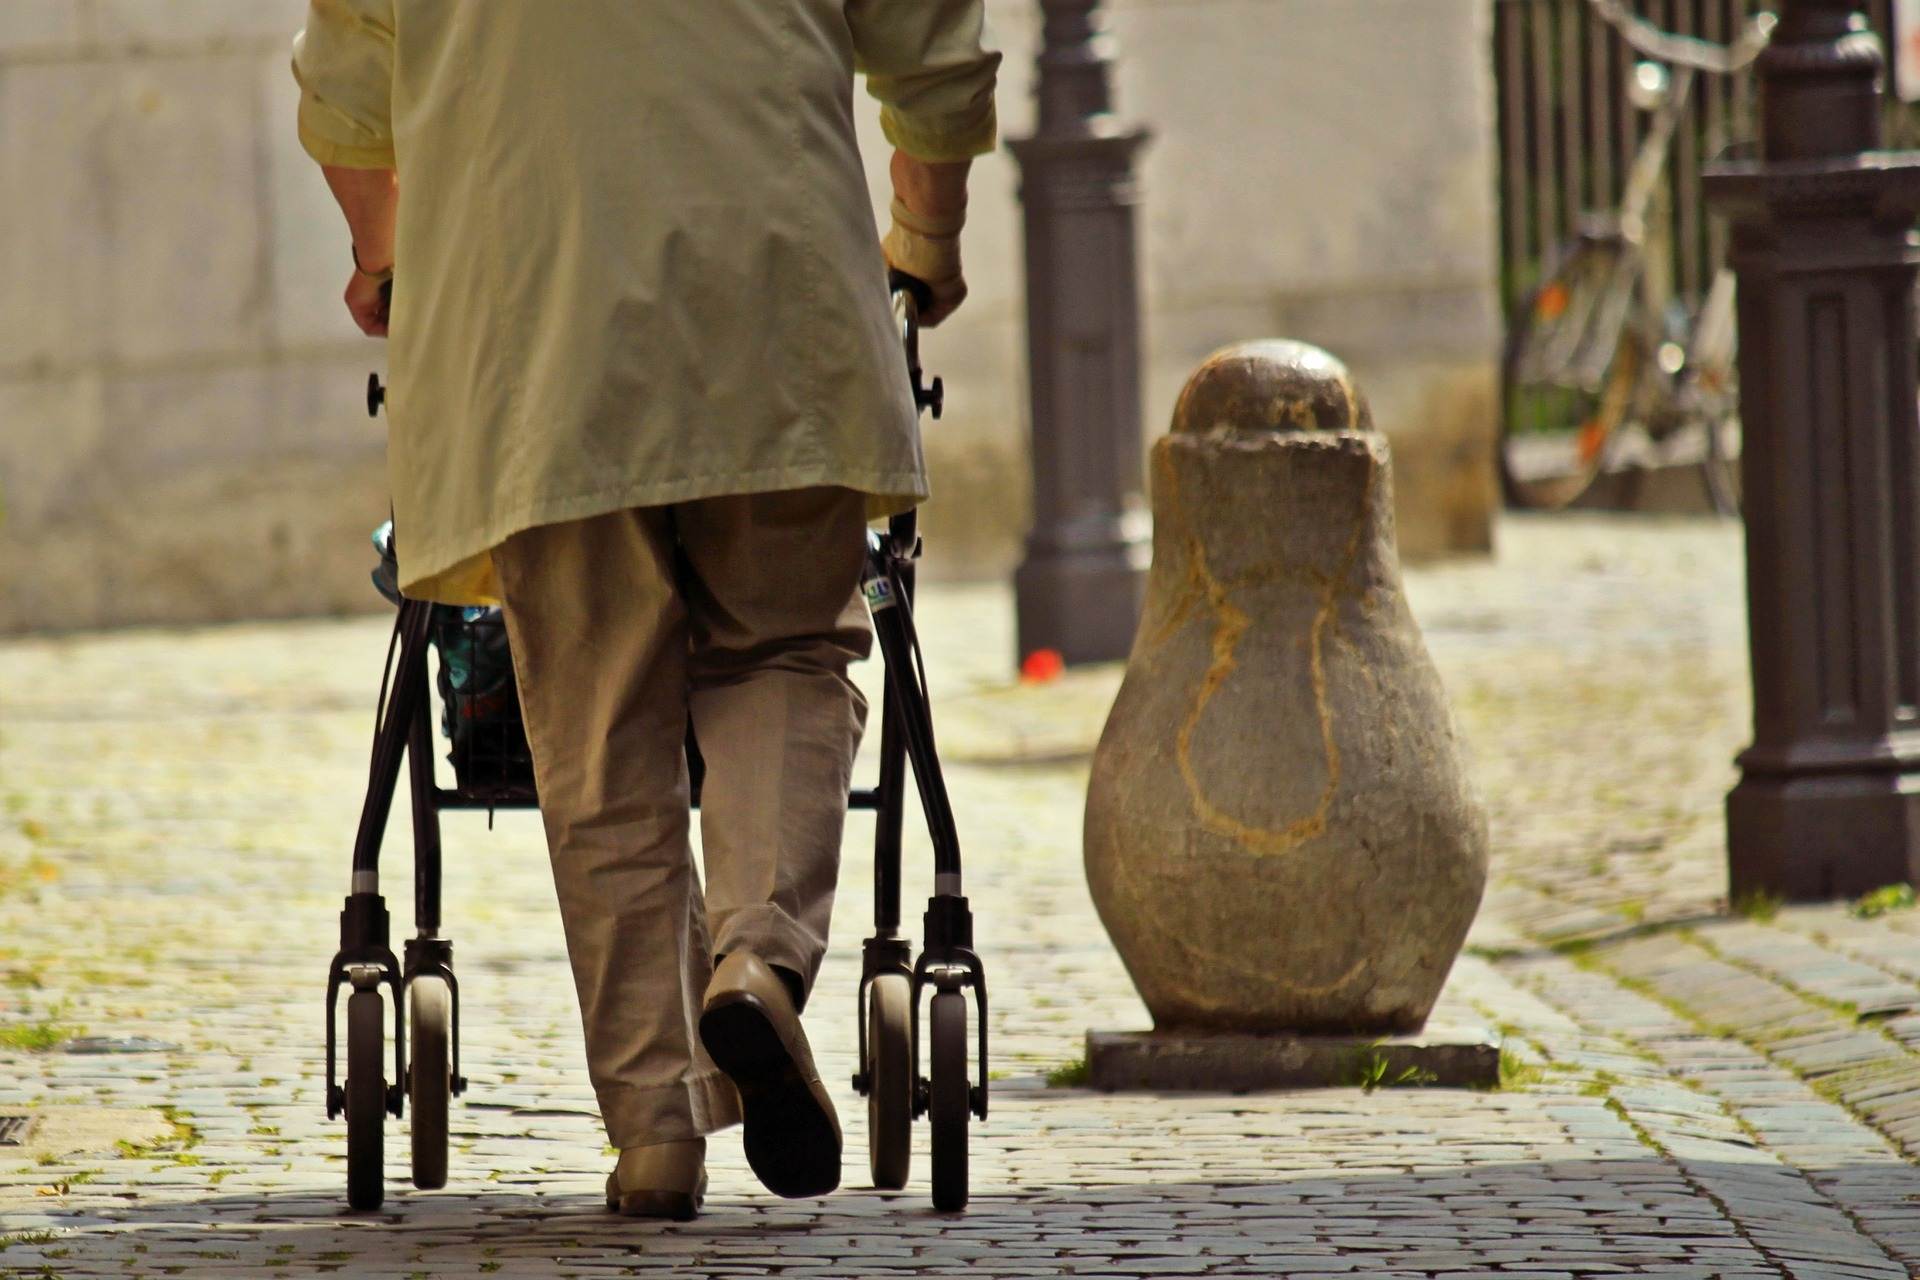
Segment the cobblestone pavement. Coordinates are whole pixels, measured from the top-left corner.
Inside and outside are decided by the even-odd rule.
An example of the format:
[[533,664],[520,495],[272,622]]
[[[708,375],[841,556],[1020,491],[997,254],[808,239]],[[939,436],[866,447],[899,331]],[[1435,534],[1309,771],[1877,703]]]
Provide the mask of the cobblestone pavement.
[[[1047,1085],[1047,1073],[1079,1057],[1085,1029],[1146,1026],[1146,1016],[1098,926],[1080,876],[1078,827],[1088,756],[1119,673],[1078,671],[1043,687],[1009,683],[1010,605],[997,589],[931,588],[921,613],[984,952],[994,981],[995,1108],[974,1139],[974,1205],[964,1217],[930,1212],[922,1145],[908,1192],[866,1188],[863,1110],[850,1092],[854,987],[870,866],[854,819],[834,953],[807,1021],[848,1123],[847,1189],[819,1201],[777,1202],[758,1190],[731,1134],[715,1139],[709,1214],[682,1228],[610,1219],[598,1203],[608,1159],[593,1113],[543,850],[532,814],[448,818],[448,920],[464,982],[467,1096],[455,1109],[453,1179],[442,1193],[405,1190],[404,1125],[390,1128],[389,1203],[377,1216],[344,1213],[343,1135],[321,1106],[321,990],[346,874],[386,626],[376,619],[0,643],[0,1112],[68,1103],[110,1130],[119,1109],[164,1108],[159,1130],[57,1160],[0,1156],[0,1276],[1160,1276],[1901,1277],[1920,1273],[1920,912],[1857,919],[1844,908],[1726,911],[1719,808],[1746,725],[1737,532],[1723,524],[1581,518],[1507,521],[1499,561],[1416,571],[1409,587],[1457,706],[1494,819],[1496,881],[1441,1018],[1498,1025],[1516,1049],[1509,1086],[1497,1092],[1338,1089],[1258,1096],[1109,1096]],[[106,1055],[31,1046],[77,1034],[148,1037],[175,1047]],[[397,819],[386,880],[404,929],[408,859]],[[923,841],[908,895],[925,893]]]

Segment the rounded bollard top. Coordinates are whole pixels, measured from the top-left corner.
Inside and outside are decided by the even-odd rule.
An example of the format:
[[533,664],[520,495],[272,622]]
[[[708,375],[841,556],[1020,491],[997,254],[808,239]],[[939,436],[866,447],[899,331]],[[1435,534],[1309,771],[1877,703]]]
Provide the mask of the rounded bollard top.
[[1280,338],[1237,343],[1212,354],[1188,380],[1176,404],[1171,430],[1176,433],[1243,432],[1372,431],[1371,410],[1344,363],[1326,351],[1305,343]]

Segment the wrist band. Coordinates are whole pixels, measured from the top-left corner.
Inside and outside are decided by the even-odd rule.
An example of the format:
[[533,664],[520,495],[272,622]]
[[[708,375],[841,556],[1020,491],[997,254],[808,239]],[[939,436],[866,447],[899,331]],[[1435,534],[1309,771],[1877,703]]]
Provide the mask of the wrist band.
[[896,223],[882,241],[882,247],[887,264],[937,289],[962,277],[959,235],[930,236],[918,233]]
[[359,274],[379,283],[385,283],[392,280],[394,276],[394,269],[392,265],[379,272],[365,270],[358,257],[357,245],[349,245],[355,271]]
[[898,226],[910,232],[930,238],[948,238],[958,236],[966,223],[966,209],[964,205],[955,213],[939,216],[920,214],[910,208],[896,194],[891,203],[891,216]]

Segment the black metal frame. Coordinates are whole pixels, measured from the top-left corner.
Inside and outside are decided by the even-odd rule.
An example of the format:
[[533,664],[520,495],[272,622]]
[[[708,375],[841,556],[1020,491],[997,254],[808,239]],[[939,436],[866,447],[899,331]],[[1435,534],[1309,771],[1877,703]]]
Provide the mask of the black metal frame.
[[[921,551],[914,513],[910,512],[893,518],[886,533],[870,532],[865,592],[886,669],[879,784],[872,791],[853,794],[852,808],[873,808],[878,816],[875,841],[875,935],[865,941],[858,999],[858,1070],[852,1080],[855,1091],[866,1095],[870,1081],[867,1027],[868,991],[875,979],[889,972],[906,976],[912,984],[914,1117],[925,1114],[928,1090],[919,1068],[919,1014],[921,993],[931,984],[938,992],[971,988],[977,1003],[979,1075],[969,1099],[975,1116],[987,1118],[988,1004],[984,966],[973,947],[971,910],[962,890],[960,849],[952,811],[937,755],[930,704],[912,611],[914,563]],[[924,948],[914,961],[910,942],[901,937],[901,857],[905,772],[910,764],[933,844],[936,886],[923,917]]]
[[[972,915],[962,887],[958,834],[937,754],[921,652],[912,614],[915,563],[922,550],[915,511],[893,517],[884,531],[869,530],[864,587],[886,673],[878,784],[849,794],[849,809],[875,812],[875,934],[865,942],[858,1004],[860,1070],[853,1085],[865,1094],[868,1076],[866,1023],[868,987],[880,973],[901,973],[913,983],[914,1116],[925,1113],[929,1083],[919,1075],[919,1009],[922,990],[972,990],[978,1005],[978,1084],[971,1091],[972,1112],[987,1116],[988,1067],[987,994],[984,967],[972,944]],[[395,1081],[387,1091],[387,1113],[401,1117],[407,1090],[405,991],[420,976],[444,977],[452,994],[452,1093],[465,1092],[459,1049],[460,1001],[450,941],[441,937],[441,812],[538,808],[533,785],[459,780],[452,789],[436,784],[428,655],[435,605],[406,598],[399,607],[374,738],[369,785],[354,846],[352,890],[340,915],[340,947],[329,965],[326,1020],[326,1101],[330,1120],[344,1111],[345,1090],[337,1081],[337,1004],[343,984],[359,990],[388,986],[393,994]],[[378,885],[378,856],[405,757],[414,819],[416,936],[406,940],[403,965],[390,949],[390,914]],[[925,946],[915,960],[910,940],[900,937],[905,777],[910,766],[933,841],[935,886],[924,916]],[[926,383],[919,363],[917,309],[924,297],[912,282],[895,279],[895,297],[916,405],[940,417],[944,389],[939,379]],[[704,763],[690,725],[687,746],[693,806],[699,806]],[[369,412],[376,412],[385,399],[376,380],[369,385]]]
[[[341,943],[329,966],[326,1026],[327,1081],[325,1093],[330,1120],[344,1109],[345,1093],[336,1076],[338,991],[345,984],[361,990],[387,986],[393,993],[395,1081],[387,1090],[387,1111],[396,1118],[403,1116],[407,1077],[405,993],[418,976],[438,976],[448,982],[452,1008],[451,1061],[454,1095],[465,1092],[467,1081],[460,1071],[459,1044],[460,1002],[451,941],[439,937],[442,862],[439,817],[442,810],[488,808],[537,803],[533,797],[475,797],[457,789],[439,789],[435,779],[427,654],[433,605],[408,599],[400,606],[389,656],[389,680],[382,693],[372,755],[371,774],[354,848],[352,889],[340,915]],[[416,936],[405,941],[403,965],[390,948],[390,914],[378,888],[378,859],[403,757],[408,765],[414,835]],[[392,663],[392,649],[400,651],[397,672]]]

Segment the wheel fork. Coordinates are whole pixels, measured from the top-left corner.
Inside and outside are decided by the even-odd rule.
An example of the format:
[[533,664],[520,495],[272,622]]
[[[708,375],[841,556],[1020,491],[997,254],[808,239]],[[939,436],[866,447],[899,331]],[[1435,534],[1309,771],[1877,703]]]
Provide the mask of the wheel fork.
[[341,913],[341,946],[330,963],[326,1002],[326,1098],[328,1119],[337,1118],[345,1109],[345,1089],[337,1081],[337,996],[342,985],[351,985],[355,991],[375,990],[383,985],[391,989],[394,1025],[395,1082],[386,1089],[386,1109],[395,1119],[402,1116],[406,1070],[406,1047],[403,1002],[404,983],[399,965],[388,943],[390,919],[383,897],[373,891],[350,894]]
[[915,1107],[916,1117],[925,1113],[929,1082],[920,1078],[918,1025],[921,993],[929,985],[939,992],[973,991],[976,1008],[977,1082],[969,1090],[969,1108],[981,1121],[987,1119],[989,1099],[989,1004],[984,964],[972,946],[972,916],[965,896],[942,893],[930,899],[923,923],[928,945],[914,965],[913,976]]

